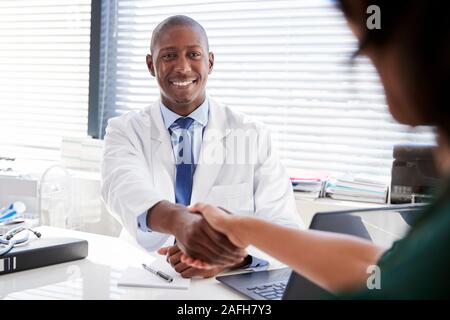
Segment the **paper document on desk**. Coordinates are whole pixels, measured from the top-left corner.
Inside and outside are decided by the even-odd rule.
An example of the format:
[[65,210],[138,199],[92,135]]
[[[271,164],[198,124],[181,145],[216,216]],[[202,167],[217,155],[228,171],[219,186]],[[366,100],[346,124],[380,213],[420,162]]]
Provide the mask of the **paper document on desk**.
[[124,272],[118,283],[119,286],[146,287],[153,288],[185,289],[189,288],[191,279],[182,278],[180,274],[175,271],[167,262],[164,257],[159,257],[149,266],[173,277],[173,282],[167,282],[163,279],[141,267],[129,266]]

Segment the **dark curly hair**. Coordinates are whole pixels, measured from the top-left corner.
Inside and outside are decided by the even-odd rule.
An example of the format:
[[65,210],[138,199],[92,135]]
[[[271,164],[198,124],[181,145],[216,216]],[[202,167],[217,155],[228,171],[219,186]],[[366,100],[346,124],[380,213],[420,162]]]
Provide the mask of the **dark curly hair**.
[[[339,0],[338,3],[347,19],[356,25],[363,26],[364,33],[360,41],[358,53],[370,46],[380,48],[394,41],[403,58],[400,66],[411,83],[409,93],[414,99],[415,105],[410,107],[416,109],[424,125],[433,125],[438,127],[450,138],[450,21],[447,1],[435,0]],[[380,8],[381,16],[381,29],[366,29],[367,7],[371,5],[376,5]]]

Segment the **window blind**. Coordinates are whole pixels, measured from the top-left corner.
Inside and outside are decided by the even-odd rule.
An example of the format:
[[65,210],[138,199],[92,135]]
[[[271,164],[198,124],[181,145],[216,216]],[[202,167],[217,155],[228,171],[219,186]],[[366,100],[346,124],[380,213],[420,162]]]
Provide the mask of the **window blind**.
[[90,22],[91,0],[1,0],[0,6],[0,156],[47,160],[59,160],[61,140],[63,136],[80,137],[87,137],[87,121],[89,77]]
[[102,42],[102,56],[106,58],[102,70],[103,86],[102,99],[103,130],[110,116],[146,106],[159,97],[157,82],[148,74],[144,56],[149,52],[150,33],[160,21],[171,15],[184,14],[196,19],[204,26],[209,37],[211,51],[215,52],[215,66],[207,86],[208,94],[231,107],[266,123],[272,131],[282,160],[292,175],[305,172],[350,173],[389,179],[394,144],[408,142],[433,143],[434,135],[430,128],[412,128],[395,123],[387,110],[383,89],[373,67],[366,58],[358,57],[352,62],[350,58],[357,45],[340,11],[329,0],[249,1],[231,1],[115,0],[103,6],[104,22]]

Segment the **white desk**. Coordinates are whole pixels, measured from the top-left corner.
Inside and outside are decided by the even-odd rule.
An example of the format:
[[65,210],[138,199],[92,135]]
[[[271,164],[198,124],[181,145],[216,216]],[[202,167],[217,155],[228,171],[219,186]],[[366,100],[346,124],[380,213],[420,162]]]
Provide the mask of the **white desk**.
[[[0,276],[0,299],[149,299],[165,299],[169,300],[188,299],[242,299],[244,297],[230,290],[213,278],[205,279],[192,279],[189,290],[145,288],[140,288],[117,286],[122,273],[130,264],[138,266],[152,255],[117,238],[89,233],[43,226],[38,228],[44,237],[74,237],[88,240],[89,246],[88,257],[84,259],[50,266],[18,272]],[[275,261],[271,261],[274,268],[281,266]]]

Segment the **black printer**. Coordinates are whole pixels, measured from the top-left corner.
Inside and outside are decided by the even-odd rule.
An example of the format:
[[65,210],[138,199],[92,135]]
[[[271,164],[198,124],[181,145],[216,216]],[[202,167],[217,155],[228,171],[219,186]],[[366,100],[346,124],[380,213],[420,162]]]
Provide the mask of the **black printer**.
[[393,154],[394,159],[392,168],[390,200],[391,204],[410,203],[429,202],[433,194],[441,181],[434,162],[433,155],[433,151],[436,146],[430,145],[406,144],[394,145]]

